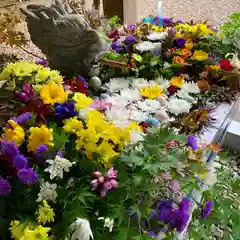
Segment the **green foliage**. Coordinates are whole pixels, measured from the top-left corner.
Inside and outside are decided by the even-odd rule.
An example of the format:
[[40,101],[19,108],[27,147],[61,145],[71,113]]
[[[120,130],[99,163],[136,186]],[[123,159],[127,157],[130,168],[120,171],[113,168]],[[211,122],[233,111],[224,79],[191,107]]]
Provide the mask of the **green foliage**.
[[214,187],[203,193],[203,199],[207,200],[212,199],[214,202],[214,207],[212,212],[210,216],[206,219],[199,219],[199,215],[198,213],[194,216],[193,221],[189,229],[190,239],[215,239],[216,236],[217,239],[232,240],[239,239],[240,233],[239,225],[240,221],[239,209],[240,203],[239,199],[240,193],[240,179],[234,175],[232,170],[225,163],[221,163],[222,167],[217,171],[218,180]]

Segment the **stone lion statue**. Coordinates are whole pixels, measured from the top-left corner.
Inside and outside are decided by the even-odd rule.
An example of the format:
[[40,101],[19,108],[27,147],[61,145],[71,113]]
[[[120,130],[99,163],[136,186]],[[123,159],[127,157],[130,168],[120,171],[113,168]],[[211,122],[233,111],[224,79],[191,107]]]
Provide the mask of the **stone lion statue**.
[[98,32],[90,27],[89,23],[83,15],[77,14],[73,14],[71,9],[68,4],[65,3],[61,0],[55,0],[52,5],[48,7],[41,5],[28,5],[26,9],[20,9],[26,17],[26,20],[31,39],[34,44],[42,50],[49,62],[49,66],[53,69],[59,70],[61,74],[67,77],[71,77],[77,74],[87,77],[97,76],[99,73],[99,61],[102,55],[106,50],[106,46]]

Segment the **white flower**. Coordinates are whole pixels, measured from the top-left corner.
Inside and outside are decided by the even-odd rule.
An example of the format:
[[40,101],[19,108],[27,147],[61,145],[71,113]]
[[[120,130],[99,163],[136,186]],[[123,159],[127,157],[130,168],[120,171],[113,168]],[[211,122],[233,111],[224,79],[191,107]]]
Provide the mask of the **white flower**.
[[154,43],[153,43],[149,41],[146,41],[142,42],[136,45],[136,49],[141,52],[149,51],[153,51],[155,50],[155,46]]
[[112,96],[107,98],[106,100],[111,104],[112,104],[112,105],[111,109],[115,107],[118,108],[125,108],[129,102],[128,101],[127,99],[122,99],[121,95],[117,94],[116,94]]
[[175,114],[178,114],[190,112],[189,111],[191,107],[191,104],[188,102],[182,99],[175,98],[171,98],[168,103],[168,107],[169,111]]
[[161,108],[161,109],[157,111],[154,117],[155,118],[159,120],[161,122],[169,122],[170,119],[166,111],[164,110],[166,109]]
[[111,81],[105,85],[110,89],[111,92],[115,92],[119,90],[128,88],[129,84],[129,81],[127,79],[123,78],[114,78],[109,80]]
[[168,69],[171,65],[167,62],[164,62],[163,67],[164,69]]
[[93,234],[88,220],[80,218],[78,218],[75,222],[71,224],[70,229],[75,232],[72,235],[71,240],[89,240],[91,237],[93,240]]
[[192,82],[185,82],[183,85],[182,87],[181,85],[181,89],[185,91],[185,92],[198,94],[199,92],[200,94],[200,90],[196,83]]
[[155,43],[157,42],[153,43],[156,50],[157,49],[161,49],[162,47],[162,43],[160,42]]
[[169,35],[168,34],[167,32],[154,32],[150,33],[147,37],[149,40],[153,41],[158,40],[162,40],[167,39],[165,38]]
[[169,87],[169,80],[168,80],[160,77],[156,79],[156,81],[159,85],[161,87],[165,89]]
[[74,178],[72,177],[68,180],[66,188],[69,189],[67,188],[72,188],[74,185]]
[[139,108],[143,111],[147,112],[152,113],[156,112],[160,107],[160,102],[156,100],[146,99],[147,100],[137,102],[137,104],[138,108]]
[[114,225],[114,220],[113,219],[100,217],[100,218],[97,219],[100,220],[104,220],[104,227],[109,228],[109,232],[112,232]]
[[63,171],[68,172],[69,172],[69,168],[73,166],[76,163],[74,162],[70,162],[68,159],[60,157],[59,155],[56,155],[54,160],[50,159],[45,161],[51,165],[43,171],[51,173],[50,174],[50,178],[51,180],[57,177],[63,178]]
[[147,86],[148,85],[148,81],[143,78],[132,78],[131,80],[130,78],[131,84],[134,88],[140,88],[144,86]]
[[134,120],[138,122],[142,122],[147,120],[149,117],[150,116],[146,113],[141,111],[136,110],[132,110],[131,109],[127,110],[127,111],[122,114],[124,114],[128,115],[128,119],[130,120]]
[[192,103],[196,100],[187,93],[189,92],[187,92],[182,89],[179,91],[178,91],[176,95],[180,98],[185,100],[191,103]]
[[116,121],[120,121],[124,122],[128,120],[129,119],[129,115],[127,113],[125,108],[123,107],[124,108],[117,106],[119,107],[115,107],[115,106],[110,109],[105,111],[105,115],[107,119],[108,120],[113,122]]
[[58,195],[56,191],[57,185],[58,184],[51,184],[48,182],[43,182],[40,186],[40,192],[38,194],[38,199],[35,201],[40,202],[42,202],[44,200],[55,202]]
[[[135,144],[140,141],[143,141],[143,135],[142,133],[137,131],[134,129],[133,129],[130,134],[130,144]],[[126,144],[129,145],[129,143]]]
[[120,95],[123,100],[132,101],[137,101],[141,99],[141,97],[140,93],[138,89],[124,89],[120,91]]

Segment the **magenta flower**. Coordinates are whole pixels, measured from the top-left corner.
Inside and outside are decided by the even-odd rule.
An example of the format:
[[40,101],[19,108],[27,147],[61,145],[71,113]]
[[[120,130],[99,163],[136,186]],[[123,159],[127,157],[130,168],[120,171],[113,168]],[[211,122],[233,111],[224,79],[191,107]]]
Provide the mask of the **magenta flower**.
[[100,197],[104,197],[108,191],[118,188],[117,175],[118,172],[112,168],[110,169],[109,169],[105,177],[103,176],[101,172],[97,171],[93,173],[93,175],[95,179],[91,181],[92,191],[95,191],[99,193],[100,195]]
[[24,90],[15,92],[15,96],[21,101],[27,103],[25,102],[29,102],[35,100],[36,96],[36,94],[34,90],[28,83],[24,83],[23,88],[23,89]]
[[108,102],[104,99],[97,99],[89,106],[92,108],[96,109],[100,111],[103,111],[109,108],[111,108],[112,104]]

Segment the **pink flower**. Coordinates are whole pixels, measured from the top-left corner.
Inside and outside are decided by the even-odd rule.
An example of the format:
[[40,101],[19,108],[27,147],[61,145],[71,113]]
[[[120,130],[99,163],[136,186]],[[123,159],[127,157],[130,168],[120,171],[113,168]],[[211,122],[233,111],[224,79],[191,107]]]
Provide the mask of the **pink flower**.
[[89,106],[92,108],[96,109],[100,111],[103,111],[111,107],[112,105],[112,104],[103,99],[97,99]]
[[109,179],[112,178],[116,179],[118,175],[118,171],[114,170],[114,168],[110,168],[107,173],[107,176]]
[[176,193],[180,192],[181,188],[181,187],[178,181],[177,180],[173,180],[170,185],[170,189],[175,193]]

